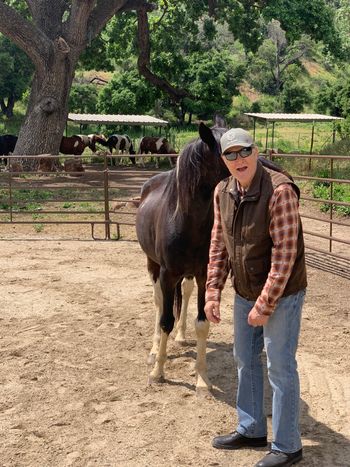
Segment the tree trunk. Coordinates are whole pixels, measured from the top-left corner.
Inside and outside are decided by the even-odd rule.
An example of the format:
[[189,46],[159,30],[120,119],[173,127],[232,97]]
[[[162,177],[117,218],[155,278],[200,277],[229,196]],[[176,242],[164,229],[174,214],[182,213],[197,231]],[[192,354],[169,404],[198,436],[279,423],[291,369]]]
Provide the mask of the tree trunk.
[[[50,63],[47,63],[43,72],[35,71],[30,98],[24,123],[20,130],[17,144],[13,155],[58,154],[61,140],[67,120],[68,112],[68,99],[78,55],[66,51],[63,53],[55,53],[51,55]],[[27,159],[24,164],[24,170],[33,170],[38,162],[31,159]],[[41,148],[39,154],[37,148]]]

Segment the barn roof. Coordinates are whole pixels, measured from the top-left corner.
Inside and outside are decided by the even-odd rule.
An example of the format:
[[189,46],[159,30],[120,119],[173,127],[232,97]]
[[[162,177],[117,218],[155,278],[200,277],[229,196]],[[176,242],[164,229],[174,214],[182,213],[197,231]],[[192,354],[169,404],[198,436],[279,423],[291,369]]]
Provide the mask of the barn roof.
[[83,124],[109,124],[143,126],[168,126],[168,121],[167,121],[150,116],[146,115],[139,115],[103,114],[83,114],[69,113],[68,120]]
[[329,122],[337,120],[342,120],[342,118],[327,115],[319,114],[304,114],[282,113],[245,113],[245,115],[252,117],[255,119],[260,119],[266,121],[285,121],[308,122]]

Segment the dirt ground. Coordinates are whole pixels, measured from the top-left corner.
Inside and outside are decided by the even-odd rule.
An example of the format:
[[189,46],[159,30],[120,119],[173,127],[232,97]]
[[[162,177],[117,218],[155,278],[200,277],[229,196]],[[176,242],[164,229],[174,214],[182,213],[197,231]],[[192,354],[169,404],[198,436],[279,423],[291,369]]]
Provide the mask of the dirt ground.
[[[194,327],[195,301],[192,297],[188,327],[188,345],[180,347],[170,338],[165,384],[147,386],[148,367],[146,361],[151,345],[154,322],[152,289],[146,269],[145,258],[136,240],[133,228],[124,226],[121,241],[91,242],[88,227],[46,226],[44,232],[35,232],[31,226],[16,226],[0,227],[0,283],[1,288],[0,343],[0,466],[5,467],[89,467],[194,466],[251,467],[265,454],[266,449],[223,452],[211,448],[212,436],[234,430],[236,424],[235,399],[237,380],[232,358],[232,289],[228,284],[224,292],[221,325],[211,327],[208,345],[208,368],[213,387],[212,395],[196,396],[193,368],[196,353]],[[304,310],[298,357],[301,382],[301,426],[305,459],[298,465],[323,467],[350,466],[350,284],[348,279],[308,266],[309,286]],[[59,229],[62,237],[83,238],[87,240],[40,239]],[[271,439],[271,421],[269,417],[269,435]]]

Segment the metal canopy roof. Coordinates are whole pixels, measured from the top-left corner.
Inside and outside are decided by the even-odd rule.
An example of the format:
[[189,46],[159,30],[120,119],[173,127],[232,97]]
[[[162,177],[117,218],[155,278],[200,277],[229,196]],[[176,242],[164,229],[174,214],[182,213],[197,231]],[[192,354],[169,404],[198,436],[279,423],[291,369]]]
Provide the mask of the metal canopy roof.
[[68,120],[83,124],[109,124],[143,126],[159,126],[163,127],[168,125],[168,121],[162,120],[151,116],[143,115],[123,115],[113,114],[109,115],[99,114],[81,114],[69,113]]
[[252,117],[255,119],[259,119],[267,121],[285,121],[308,122],[329,122],[337,120],[344,120],[341,118],[327,115],[317,114],[300,114],[278,113],[245,113],[245,115]]

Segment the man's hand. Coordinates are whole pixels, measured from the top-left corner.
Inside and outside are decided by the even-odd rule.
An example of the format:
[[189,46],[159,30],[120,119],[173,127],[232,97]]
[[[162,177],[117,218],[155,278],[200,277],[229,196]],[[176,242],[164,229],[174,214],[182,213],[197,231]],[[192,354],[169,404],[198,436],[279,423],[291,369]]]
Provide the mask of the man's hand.
[[210,322],[214,323],[218,323],[221,321],[220,316],[220,302],[218,301],[209,301],[207,302],[206,302],[204,310],[207,318]]
[[253,307],[249,314],[248,315],[248,324],[254,327],[261,326],[263,326],[267,324],[269,317],[268,315],[262,315],[257,312],[254,307]]

